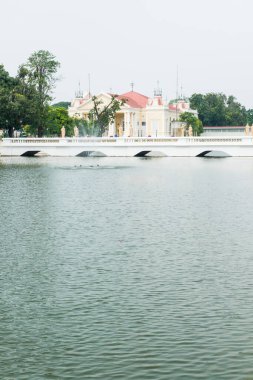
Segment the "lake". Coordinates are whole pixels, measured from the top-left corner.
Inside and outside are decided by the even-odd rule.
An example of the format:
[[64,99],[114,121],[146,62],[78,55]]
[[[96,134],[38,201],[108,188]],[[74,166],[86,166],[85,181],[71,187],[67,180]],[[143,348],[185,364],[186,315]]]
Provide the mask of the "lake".
[[237,379],[250,380],[253,376],[253,158],[103,158],[1,157],[0,162],[0,204],[1,212],[0,235],[0,367],[1,379],[70,379],[129,380]]

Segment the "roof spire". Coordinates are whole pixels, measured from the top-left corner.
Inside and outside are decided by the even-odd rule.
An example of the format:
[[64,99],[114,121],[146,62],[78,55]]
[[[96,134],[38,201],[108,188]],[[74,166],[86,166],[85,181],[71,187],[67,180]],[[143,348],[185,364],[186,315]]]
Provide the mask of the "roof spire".
[[80,81],[78,83],[78,89],[75,94],[75,97],[78,98],[82,98],[83,96],[83,94],[81,90]]
[[130,83],[131,89],[132,93],[134,90],[134,83],[132,82]]
[[154,89],[154,96],[157,97],[161,97],[162,95],[162,90],[159,85],[159,81],[157,81],[157,87],[158,88]]
[[90,82],[90,73],[88,73],[88,93],[89,99],[91,97],[91,93]]

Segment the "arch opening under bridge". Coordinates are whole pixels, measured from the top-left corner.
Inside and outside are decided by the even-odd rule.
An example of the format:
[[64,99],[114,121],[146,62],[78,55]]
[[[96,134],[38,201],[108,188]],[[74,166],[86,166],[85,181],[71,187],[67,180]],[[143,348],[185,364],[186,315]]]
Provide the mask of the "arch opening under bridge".
[[205,150],[197,155],[196,157],[216,158],[220,158],[231,157],[231,155],[223,151],[213,150]]
[[75,156],[79,157],[106,157],[106,154],[102,153],[104,152],[96,151],[83,151],[81,152]]
[[33,157],[41,151],[37,150],[30,150],[32,151],[27,151],[22,154],[21,155],[21,156],[26,157]]

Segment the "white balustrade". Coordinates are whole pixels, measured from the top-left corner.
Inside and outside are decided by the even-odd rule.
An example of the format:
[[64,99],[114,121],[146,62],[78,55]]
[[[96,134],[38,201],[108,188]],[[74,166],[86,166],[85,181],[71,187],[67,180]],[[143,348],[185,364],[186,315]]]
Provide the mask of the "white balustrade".
[[249,136],[243,136],[239,137],[235,136],[219,137],[220,136],[208,137],[204,137],[198,136],[200,137],[121,137],[117,138],[107,137],[98,137],[60,138],[2,138],[2,145],[17,144],[57,144],[67,144],[67,145],[71,144],[75,145],[80,144],[117,144],[121,145],[136,144],[156,144],[161,145],[161,144],[200,145],[211,145],[213,144],[218,145],[222,144],[229,145],[239,144],[240,145],[249,144],[253,144],[253,137]]

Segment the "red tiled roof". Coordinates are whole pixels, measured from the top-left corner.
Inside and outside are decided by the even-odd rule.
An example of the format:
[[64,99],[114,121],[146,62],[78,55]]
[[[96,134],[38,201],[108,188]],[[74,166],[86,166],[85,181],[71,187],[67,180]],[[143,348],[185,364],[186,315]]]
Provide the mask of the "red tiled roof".
[[156,97],[155,99],[152,99],[150,104],[152,105],[156,104],[160,106],[163,105],[162,97],[158,96],[160,97]]
[[185,102],[179,102],[178,104],[174,103],[169,103],[169,109],[172,110],[181,109],[179,108],[184,109],[188,109],[188,104]]
[[129,91],[131,92],[128,92],[118,96],[118,99],[126,99],[126,104],[133,108],[145,108],[147,104],[148,100],[148,97],[134,91]]

